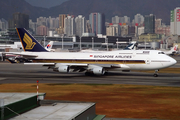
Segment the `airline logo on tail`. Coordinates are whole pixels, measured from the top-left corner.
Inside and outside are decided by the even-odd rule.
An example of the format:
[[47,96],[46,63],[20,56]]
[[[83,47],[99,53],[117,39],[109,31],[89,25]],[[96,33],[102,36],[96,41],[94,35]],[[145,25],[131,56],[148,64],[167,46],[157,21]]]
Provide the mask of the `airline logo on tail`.
[[177,49],[176,45],[174,48],[174,51],[178,50]]
[[25,33],[24,36],[23,40],[26,44],[26,48],[24,49],[28,50],[32,50],[36,44],[37,43],[33,42],[31,38]]
[[47,48],[50,48],[52,46],[49,44],[48,43]]

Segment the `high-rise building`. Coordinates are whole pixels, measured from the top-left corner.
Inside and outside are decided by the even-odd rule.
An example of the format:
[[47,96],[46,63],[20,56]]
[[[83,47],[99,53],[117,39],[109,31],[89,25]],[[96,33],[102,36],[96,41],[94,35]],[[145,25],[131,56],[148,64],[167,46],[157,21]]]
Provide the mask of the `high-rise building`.
[[30,31],[34,34],[36,33],[37,23],[32,21],[30,18],[29,23],[29,27]]
[[4,31],[8,29],[8,22],[4,19],[2,19],[4,18],[0,19],[0,30]]
[[41,17],[37,18],[37,26],[43,26],[41,25],[47,26],[47,18],[45,17]]
[[117,16],[113,17],[112,18],[112,23],[115,24],[119,24],[120,22],[120,18]]
[[121,25],[121,36],[125,37],[126,36],[129,34],[128,31],[128,27],[129,29],[128,25]]
[[145,15],[145,19],[144,23],[145,27],[145,33],[155,33],[155,15],[151,14],[149,15]]
[[76,35],[81,36],[82,36],[83,32],[84,34],[86,30],[86,21],[85,17],[84,17],[81,15],[79,15],[79,16],[75,18],[76,28]]
[[120,36],[121,32],[120,29],[120,25],[118,24],[114,24],[110,23],[106,28],[106,35],[109,36]]
[[75,35],[75,29],[76,31],[75,26],[75,21],[73,16],[67,16],[64,20],[64,34],[68,35],[66,36],[71,36]]
[[9,20],[9,28],[14,28],[19,27],[24,28],[28,30],[29,30],[29,15],[21,13],[14,13],[13,15],[13,19],[11,20]]
[[59,28],[58,33],[60,34],[64,34],[64,19],[69,15],[65,14],[60,14],[59,17]]
[[155,33],[158,34],[158,30],[162,25],[162,19],[155,19]]
[[138,33],[137,31],[138,35],[140,35],[144,33],[144,27],[138,27]]
[[140,14],[136,14],[134,17],[134,23],[140,25],[144,23],[144,17]]
[[50,17],[46,19],[46,26],[51,30],[56,30],[54,29],[59,28],[59,18],[52,18]]
[[124,22],[129,24],[130,22],[130,17],[124,16]]
[[123,24],[124,25],[128,25],[130,22],[130,17],[125,16],[123,17],[119,17],[119,23]]
[[171,11],[171,19],[170,28],[171,34],[176,35],[180,35],[180,7],[179,7],[175,8],[175,9]]
[[86,22],[86,31],[84,32],[88,33],[92,33],[92,29],[90,24],[88,19]]
[[46,26],[42,25],[38,27],[37,26],[37,31],[36,35],[47,36],[49,34],[47,34],[48,32],[48,28]]
[[105,15],[100,13],[91,13],[89,16],[89,21],[91,26],[92,32],[92,33],[99,34],[105,34]]

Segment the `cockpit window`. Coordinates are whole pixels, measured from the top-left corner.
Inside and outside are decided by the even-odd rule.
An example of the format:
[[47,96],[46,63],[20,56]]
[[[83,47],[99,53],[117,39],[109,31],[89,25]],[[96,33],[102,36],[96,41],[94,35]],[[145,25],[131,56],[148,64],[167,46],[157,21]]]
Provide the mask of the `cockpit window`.
[[158,54],[166,54],[163,52],[158,52]]

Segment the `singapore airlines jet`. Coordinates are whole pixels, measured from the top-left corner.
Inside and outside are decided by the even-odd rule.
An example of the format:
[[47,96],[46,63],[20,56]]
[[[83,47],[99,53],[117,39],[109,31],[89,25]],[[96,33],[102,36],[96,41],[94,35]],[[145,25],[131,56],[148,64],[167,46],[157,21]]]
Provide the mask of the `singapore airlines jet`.
[[[38,62],[34,64],[40,64],[44,66],[46,66],[54,70],[54,71],[67,73],[72,72],[83,72],[88,73],[86,74],[92,73],[96,75],[103,75],[106,73],[104,72],[113,71],[120,71],[141,70],[155,70],[154,76],[156,77],[158,76],[157,71],[164,68],[169,67],[175,64],[176,64],[176,60],[164,54],[163,52],[155,50],[128,50],[110,51],[104,52],[106,51],[98,52],[75,52],[77,53],[73,52],[72,53],[68,52],[49,52],[45,49],[23,28],[18,28],[16,29],[25,52],[18,53],[14,53],[14,54],[19,55],[34,62]],[[28,64],[32,64],[34,63],[30,63]]]

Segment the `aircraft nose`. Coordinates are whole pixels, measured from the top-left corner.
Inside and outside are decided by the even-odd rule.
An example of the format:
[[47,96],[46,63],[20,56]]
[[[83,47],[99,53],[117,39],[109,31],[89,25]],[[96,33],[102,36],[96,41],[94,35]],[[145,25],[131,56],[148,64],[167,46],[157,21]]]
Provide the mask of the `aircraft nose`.
[[172,65],[176,64],[178,62],[176,60],[172,58],[171,61]]

